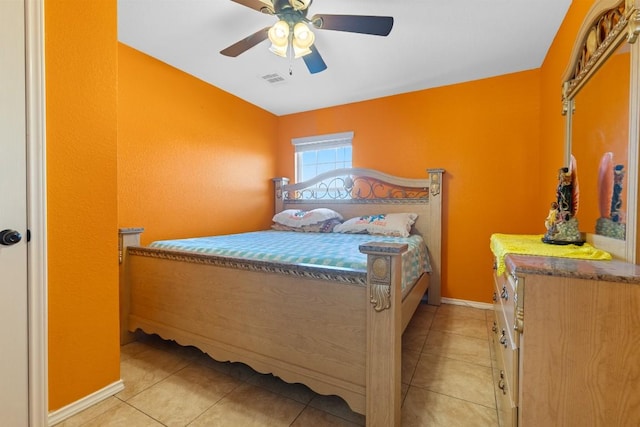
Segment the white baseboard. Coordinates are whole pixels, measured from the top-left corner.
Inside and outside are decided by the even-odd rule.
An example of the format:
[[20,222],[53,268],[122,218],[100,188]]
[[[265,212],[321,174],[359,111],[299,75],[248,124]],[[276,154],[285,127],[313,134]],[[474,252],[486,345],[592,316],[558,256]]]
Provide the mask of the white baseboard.
[[59,423],[72,416],[108,398],[123,390],[124,388],[124,384],[122,380],[119,380],[83,398],[64,407],[49,413],[48,418],[48,425],[52,426]]
[[443,297],[440,302],[454,305],[458,305],[487,310],[493,310],[493,304],[473,301],[463,300]]

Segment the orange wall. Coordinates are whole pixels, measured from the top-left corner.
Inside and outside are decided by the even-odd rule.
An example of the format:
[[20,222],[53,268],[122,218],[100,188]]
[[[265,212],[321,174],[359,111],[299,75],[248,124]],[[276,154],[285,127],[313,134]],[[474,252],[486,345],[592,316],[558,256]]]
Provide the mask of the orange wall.
[[426,177],[425,168],[436,167],[445,168],[443,291],[445,297],[488,302],[492,294],[491,255],[488,247],[490,234],[494,232],[513,233],[536,232],[543,233],[545,209],[535,212],[530,201],[538,194],[535,185],[538,170],[539,112],[539,71],[535,70],[336,107],[281,117],[279,137],[279,173],[293,177],[293,150],[290,138],[311,135],[353,130],[353,164],[357,167],[368,167],[407,177]]
[[267,228],[273,213],[273,194],[271,178],[275,176],[275,161],[277,117],[240,99],[173,68],[125,45],[119,44],[118,150],[119,225],[123,227],[144,226],[143,243],[161,239],[239,232]]
[[45,0],[46,97],[46,127],[48,250],[49,408],[54,410],[84,397],[120,379],[119,367],[118,290],[116,128],[117,80],[117,18],[115,1]]

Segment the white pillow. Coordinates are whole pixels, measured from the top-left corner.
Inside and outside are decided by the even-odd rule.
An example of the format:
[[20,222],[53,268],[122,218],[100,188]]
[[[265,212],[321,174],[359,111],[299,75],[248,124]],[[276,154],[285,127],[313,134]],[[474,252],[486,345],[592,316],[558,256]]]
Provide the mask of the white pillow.
[[332,231],[342,233],[364,233],[404,237],[408,237],[410,233],[411,228],[418,216],[416,213],[391,213],[387,214],[368,215],[349,219],[343,223],[335,226]]
[[291,227],[299,227],[313,225],[332,219],[337,219],[341,221],[343,219],[342,215],[335,211],[325,208],[318,208],[308,211],[292,209],[288,209],[274,215],[273,220],[275,223]]

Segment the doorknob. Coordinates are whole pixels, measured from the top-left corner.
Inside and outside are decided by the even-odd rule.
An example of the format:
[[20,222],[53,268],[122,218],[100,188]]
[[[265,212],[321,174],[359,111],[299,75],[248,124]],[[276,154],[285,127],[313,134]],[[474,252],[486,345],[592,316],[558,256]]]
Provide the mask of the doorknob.
[[22,237],[18,231],[8,229],[0,231],[0,244],[8,246],[15,244],[21,241]]

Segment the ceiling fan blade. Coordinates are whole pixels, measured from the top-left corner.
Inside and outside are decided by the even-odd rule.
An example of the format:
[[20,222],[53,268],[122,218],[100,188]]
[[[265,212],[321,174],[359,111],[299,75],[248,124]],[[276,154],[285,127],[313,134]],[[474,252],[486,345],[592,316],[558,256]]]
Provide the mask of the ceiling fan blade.
[[310,73],[313,74],[318,73],[325,70],[327,67],[322,57],[315,46],[315,45],[310,46],[311,53],[306,55],[302,57]]
[[272,2],[269,0],[230,0],[234,2],[255,10],[261,12],[273,15],[274,13],[274,8]]
[[232,57],[236,57],[251,48],[268,38],[268,31],[270,27],[266,27],[251,35],[220,51],[221,54],[227,56]]
[[389,34],[393,26],[394,21],[394,17],[380,16],[350,15],[341,15],[320,14],[314,15],[311,20],[314,26],[319,29],[323,29],[358,33],[385,36]]

